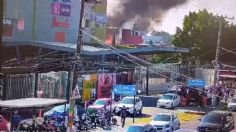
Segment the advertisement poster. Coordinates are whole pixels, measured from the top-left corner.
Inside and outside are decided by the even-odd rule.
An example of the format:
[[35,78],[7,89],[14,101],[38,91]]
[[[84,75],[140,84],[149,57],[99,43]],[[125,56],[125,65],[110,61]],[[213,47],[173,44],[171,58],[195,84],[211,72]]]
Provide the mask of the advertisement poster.
[[96,96],[96,92],[97,80],[97,76],[96,74],[92,74],[90,75],[84,75],[84,79],[85,78],[83,82],[83,99],[84,101],[88,101],[92,98],[95,98]]
[[113,84],[116,84],[116,74],[109,73],[105,73],[103,74],[99,74],[98,81],[98,98],[108,98],[112,95],[110,95]]

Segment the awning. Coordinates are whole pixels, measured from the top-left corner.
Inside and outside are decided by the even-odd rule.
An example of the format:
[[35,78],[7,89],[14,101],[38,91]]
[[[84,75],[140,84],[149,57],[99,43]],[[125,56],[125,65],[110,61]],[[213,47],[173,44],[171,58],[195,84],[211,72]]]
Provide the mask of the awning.
[[[64,43],[56,42],[38,41],[30,41],[26,42],[3,42],[4,46],[12,46],[29,45],[38,47],[51,49],[61,51],[73,53],[76,51],[76,43]],[[189,51],[190,50],[186,48],[170,47],[163,47],[152,46],[148,47],[132,48],[120,49],[119,53],[122,54],[127,53],[132,54],[136,54],[145,55],[157,53],[188,53]],[[98,47],[86,45],[83,45],[82,49],[80,54],[86,56],[94,56],[111,55],[115,55],[118,54],[108,48],[102,47]]]
[[65,104],[67,101],[63,99],[56,99],[40,98],[21,98],[23,99],[18,99],[10,100],[0,101],[0,107],[3,109],[15,109],[13,110],[20,109],[37,109],[44,108],[53,107],[57,105]]

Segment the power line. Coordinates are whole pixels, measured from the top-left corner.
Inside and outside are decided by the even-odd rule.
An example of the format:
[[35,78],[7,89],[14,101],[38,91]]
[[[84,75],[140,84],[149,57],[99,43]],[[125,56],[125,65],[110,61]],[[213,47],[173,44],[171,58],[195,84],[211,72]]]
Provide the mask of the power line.
[[[129,54],[114,47],[112,47],[108,45],[104,44],[105,43],[100,40],[100,39],[93,35],[81,29],[83,33],[84,33],[91,37],[97,41],[100,43],[98,44],[104,45],[102,46],[108,47],[108,48],[113,50],[116,51],[120,56],[121,52],[123,54],[125,54],[133,58],[138,60],[139,61],[143,62],[143,63],[148,65],[155,66],[155,64],[149,62],[141,59],[133,55]],[[190,77],[189,77],[185,75],[171,71],[166,69],[160,68],[158,68],[172,73],[179,75],[188,79],[195,79]]]
[[226,49],[222,47],[219,47],[222,49],[228,52],[236,55],[236,52],[235,52],[231,50]]

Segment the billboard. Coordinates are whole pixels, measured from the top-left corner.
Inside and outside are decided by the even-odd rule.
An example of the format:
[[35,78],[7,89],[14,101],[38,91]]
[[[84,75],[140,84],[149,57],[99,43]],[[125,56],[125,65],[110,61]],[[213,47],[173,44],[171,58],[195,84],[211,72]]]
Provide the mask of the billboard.
[[116,84],[116,74],[112,73],[102,73],[104,74],[99,74],[98,79],[98,94],[97,98],[109,98],[111,95],[111,91],[114,84]]
[[96,96],[96,92],[97,80],[97,76],[96,74],[93,74],[89,75],[84,75],[83,88],[83,101],[88,101],[92,98],[95,98]]

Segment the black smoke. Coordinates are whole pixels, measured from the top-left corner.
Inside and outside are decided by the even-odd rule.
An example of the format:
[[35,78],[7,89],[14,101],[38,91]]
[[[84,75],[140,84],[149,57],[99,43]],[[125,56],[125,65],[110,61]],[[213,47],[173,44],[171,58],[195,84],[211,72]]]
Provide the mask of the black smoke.
[[120,8],[124,9],[120,12],[114,12],[116,13],[112,16],[109,16],[109,24],[116,27],[122,27],[124,23],[128,22],[131,20],[135,19],[135,22],[138,28],[141,30],[147,31],[148,27],[151,27],[151,21],[157,24],[160,23],[163,16],[168,10],[174,7],[176,7],[183,4],[187,2],[187,0],[118,0],[122,3],[121,4]]

